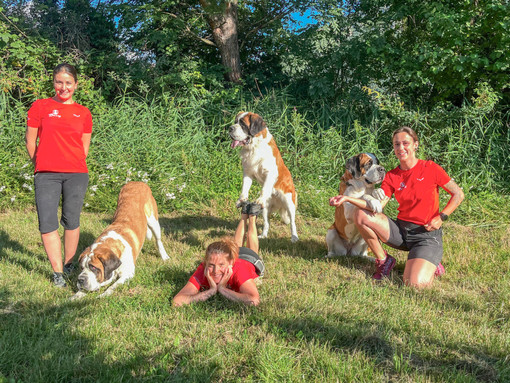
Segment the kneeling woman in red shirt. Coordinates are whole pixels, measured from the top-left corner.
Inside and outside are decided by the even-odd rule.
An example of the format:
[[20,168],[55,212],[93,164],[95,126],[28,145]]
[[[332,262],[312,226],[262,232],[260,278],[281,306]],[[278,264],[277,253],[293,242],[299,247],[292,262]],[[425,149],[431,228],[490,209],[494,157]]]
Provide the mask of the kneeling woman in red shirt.
[[[259,276],[254,264],[242,258],[261,261],[257,254],[259,247],[256,225],[256,217],[261,211],[261,205],[246,203],[243,207],[241,218],[233,240],[227,239],[210,244],[207,249],[204,260],[186,284],[173,299],[174,307],[199,301],[204,301],[218,293],[230,300],[256,306],[260,302],[257,286],[255,281]],[[246,247],[242,247],[245,235],[246,233]]]
[[[393,248],[409,252],[403,275],[405,284],[417,287],[423,287],[431,284],[435,276],[445,273],[441,262],[443,254],[442,233],[441,225],[464,199],[464,193],[439,165],[431,161],[426,161],[416,158],[416,151],[419,143],[417,133],[409,127],[402,127],[395,131],[392,138],[394,152],[400,163],[397,167],[386,174],[379,190],[383,208],[393,194],[399,205],[397,219],[392,219],[381,213],[376,213],[369,210],[364,200],[339,195],[330,199],[330,205],[338,206],[345,202],[349,202],[359,207],[355,215],[355,224],[376,257],[376,271],[372,277],[378,280],[388,275],[397,261],[382,248],[380,241]],[[443,209],[439,212],[439,186],[448,192],[452,197]]]

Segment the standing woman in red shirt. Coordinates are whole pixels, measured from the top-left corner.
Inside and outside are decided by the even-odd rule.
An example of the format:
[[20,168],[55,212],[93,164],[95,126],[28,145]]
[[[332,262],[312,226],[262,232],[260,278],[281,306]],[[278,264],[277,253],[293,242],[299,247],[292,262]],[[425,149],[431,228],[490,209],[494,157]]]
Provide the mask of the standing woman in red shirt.
[[[461,203],[464,198],[464,194],[460,187],[453,181],[441,167],[432,161],[421,160],[416,157],[419,141],[416,132],[407,126],[394,131],[392,140],[394,152],[400,163],[399,166],[387,173],[381,185],[381,189],[375,190],[384,207],[393,194],[399,205],[397,219],[392,219],[383,214],[370,211],[365,201],[340,195],[330,199],[330,205],[337,206],[349,201],[358,207],[355,216],[355,224],[376,257],[376,271],[372,278],[379,280],[388,275],[397,261],[382,248],[380,241],[393,248],[410,252],[405,266],[403,279],[406,284],[417,287],[424,287],[430,285],[435,277],[444,274],[445,270],[441,263],[443,254],[442,233],[442,225]],[[439,186],[452,196],[443,209],[439,211]]]
[[[77,71],[72,65],[64,63],[58,65],[53,72],[54,97],[35,101],[28,112],[26,136],[26,148],[35,168],[34,182],[35,186],[35,198],[40,232],[45,250],[54,272],[53,279],[55,286],[66,287],[63,273],[69,274],[73,267],[72,261],[78,246],[80,231],[80,215],[88,183],[88,171],[85,159],[88,153],[92,130],[92,119],[90,111],[85,107],[74,102],[73,95],[77,87]],[[62,262],[61,241],[58,231],[58,207],[62,195],[62,212],[60,222],[64,228],[64,266]]]

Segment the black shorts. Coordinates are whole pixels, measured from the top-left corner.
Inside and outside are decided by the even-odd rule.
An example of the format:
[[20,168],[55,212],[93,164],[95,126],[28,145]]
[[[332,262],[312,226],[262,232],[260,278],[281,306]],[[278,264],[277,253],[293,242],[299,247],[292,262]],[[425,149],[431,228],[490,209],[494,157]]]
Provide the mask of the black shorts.
[[386,244],[391,247],[400,250],[409,251],[408,259],[414,259],[419,258],[424,259],[432,263],[436,266],[440,263],[443,255],[442,228],[430,232],[426,230],[424,226],[401,220],[395,220],[388,218],[390,233],[390,237]]
[[65,229],[70,230],[74,230],[80,226],[80,215],[85,195],[88,185],[88,173],[62,173],[40,172],[35,174],[34,178],[36,207],[38,215],[39,227],[39,231],[43,234],[58,230],[58,207],[62,195],[62,213],[60,222]]

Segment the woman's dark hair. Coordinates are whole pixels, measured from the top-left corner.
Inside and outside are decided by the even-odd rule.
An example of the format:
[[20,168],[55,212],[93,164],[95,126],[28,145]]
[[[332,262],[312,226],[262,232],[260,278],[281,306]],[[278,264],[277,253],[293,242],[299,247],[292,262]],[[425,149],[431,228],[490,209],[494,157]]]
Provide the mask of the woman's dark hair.
[[417,133],[411,128],[407,126],[403,126],[395,130],[392,135],[392,140],[396,134],[404,132],[405,133],[412,137],[413,141],[418,143],[419,141]]
[[223,253],[227,254],[228,261],[233,263],[238,257],[239,252],[239,248],[237,244],[232,240],[228,238],[223,239],[223,240],[211,243],[207,248],[204,260],[206,264],[210,256],[216,253]]
[[56,75],[63,72],[67,74],[72,76],[77,83],[78,79],[78,76],[75,67],[67,63],[61,63],[54,68],[53,73],[53,79],[54,81]]

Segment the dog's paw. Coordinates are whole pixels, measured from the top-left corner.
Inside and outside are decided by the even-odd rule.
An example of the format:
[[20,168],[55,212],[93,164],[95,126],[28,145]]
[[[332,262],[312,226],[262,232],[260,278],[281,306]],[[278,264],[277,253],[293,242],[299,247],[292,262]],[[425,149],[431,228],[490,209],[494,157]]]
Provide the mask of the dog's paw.
[[109,296],[113,294],[113,289],[109,288],[97,297],[102,298],[104,298]]
[[381,213],[383,209],[380,201],[375,199],[373,199],[367,201],[368,206],[373,212],[377,213]]
[[80,290],[77,293],[70,297],[70,300],[76,300],[81,299],[86,296],[86,293]]
[[266,208],[267,204],[267,199],[261,197],[259,198],[254,202],[261,205],[263,207],[261,208]]
[[379,188],[378,188],[374,190],[372,194],[373,197],[380,201],[383,201],[386,197],[385,193],[384,193],[383,189]]
[[241,207],[243,202],[248,201],[248,199],[246,198],[239,198],[236,202],[236,208],[240,208]]
[[291,242],[294,243],[298,241],[299,239],[297,235],[292,235],[291,238]]
[[259,235],[258,238],[261,239],[267,238],[267,234],[262,233],[262,234]]

